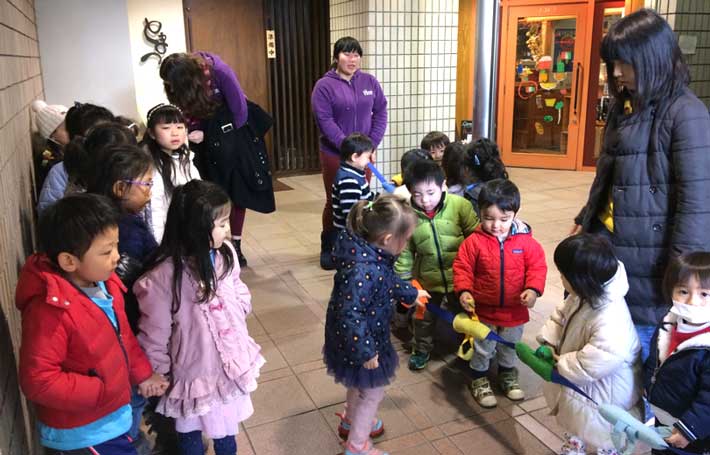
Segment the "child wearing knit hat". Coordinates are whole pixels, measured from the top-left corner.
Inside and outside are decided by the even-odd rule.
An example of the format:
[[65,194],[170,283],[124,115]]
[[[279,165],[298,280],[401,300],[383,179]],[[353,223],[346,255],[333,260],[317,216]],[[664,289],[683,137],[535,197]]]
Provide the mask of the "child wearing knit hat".
[[69,136],[65,126],[65,118],[67,111],[67,107],[60,105],[48,105],[45,101],[39,100],[35,100],[32,104],[32,109],[35,114],[35,121],[37,128],[38,137],[33,147],[33,156],[35,167],[35,181],[37,189],[41,188],[46,177],[51,167],[63,159],[63,149],[65,145],[69,143]]

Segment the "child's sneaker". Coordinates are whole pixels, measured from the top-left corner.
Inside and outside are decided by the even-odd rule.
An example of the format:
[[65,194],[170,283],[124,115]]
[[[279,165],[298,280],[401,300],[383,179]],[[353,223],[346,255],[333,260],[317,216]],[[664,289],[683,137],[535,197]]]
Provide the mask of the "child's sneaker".
[[562,447],[560,451],[560,455],[586,455],[586,445],[581,439],[576,436],[572,435],[568,433],[564,433],[565,442]]
[[[348,438],[351,426],[350,420],[346,418],[345,411],[342,413],[335,413],[340,419],[340,423],[338,427],[338,433],[341,438],[346,440]],[[384,434],[384,428],[383,421],[377,417],[373,422],[370,434],[370,438],[378,438]]]
[[482,377],[472,381],[470,387],[471,393],[473,397],[480,406],[486,408],[492,408],[497,406],[497,402],[489,381],[487,377]]
[[363,448],[359,450],[355,449],[348,443],[345,444],[345,451],[342,455],[389,455],[388,453],[378,449],[373,446],[371,441],[368,441]]
[[410,357],[408,364],[409,370],[415,371],[424,369],[427,365],[430,358],[430,353],[420,353],[415,351]]
[[518,382],[518,370],[515,368],[499,373],[498,378],[500,386],[507,398],[513,401],[519,401],[524,399],[525,395]]

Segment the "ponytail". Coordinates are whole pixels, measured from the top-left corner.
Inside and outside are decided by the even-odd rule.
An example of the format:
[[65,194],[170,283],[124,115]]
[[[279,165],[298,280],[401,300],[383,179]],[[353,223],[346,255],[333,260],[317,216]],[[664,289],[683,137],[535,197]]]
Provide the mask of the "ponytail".
[[500,151],[496,143],[486,138],[480,138],[466,147],[466,153],[465,166],[470,169],[471,175],[481,182],[485,182],[496,179],[509,179],[505,166],[500,157]]
[[384,195],[379,197],[373,202],[361,200],[352,207],[347,219],[347,226],[348,230],[369,242],[376,242],[385,235],[390,233],[397,237],[404,236],[416,221],[414,212],[409,204],[400,197],[393,195]]

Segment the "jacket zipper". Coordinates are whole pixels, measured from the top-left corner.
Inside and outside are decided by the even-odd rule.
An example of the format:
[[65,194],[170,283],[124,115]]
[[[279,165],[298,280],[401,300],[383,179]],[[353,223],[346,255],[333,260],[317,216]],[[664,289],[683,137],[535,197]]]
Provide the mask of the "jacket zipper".
[[500,307],[502,308],[504,305],[505,292],[504,279],[504,240],[502,241],[498,240],[500,248],[500,290],[501,288],[500,295]]
[[358,130],[357,125],[357,114],[356,110],[357,104],[357,98],[354,86],[352,83],[352,80],[348,80],[347,83],[349,86],[352,92],[353,98],[353,107],[352,105],[353,113],[353,131],[357,131]]
[[441,256],[441,251],[437,233],[434,223],[434,219],[430,219],[429,221],[432,230],[436,248],[437,254],[437,258],[439,263],[439,267],[442,278],[442,281],[444,285],[445,293],[448,294],[448,284],[445,273],[444,268],[443,260]]
[[562,336],[561,336],[558,348],[561,351],[562,346],[566,338],[567,330],[569,327],[573,319],[581,309],[582,305],[582,302],[580,301],[578,306],[572,314],[567,318]]
[[[658,352],[658,348],[656,345],[656,366],[652,375],[651,379],[647,398],[650,404],[651,401],[652,393],[655,386],[657,376],[661,369],[668,361],[673,354],[671,353],[662,364],[660,361],[660,356]],[[704,347],[699,347],[695,348],[689,348],[686,350],[710,350],[710,348]]]

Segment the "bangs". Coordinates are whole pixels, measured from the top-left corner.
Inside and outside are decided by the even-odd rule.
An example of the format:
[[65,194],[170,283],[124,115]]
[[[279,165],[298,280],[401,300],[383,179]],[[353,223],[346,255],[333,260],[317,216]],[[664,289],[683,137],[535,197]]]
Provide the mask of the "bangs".
[[186,121],[184,116],[175,106],[167,106],[161,107],[155,110],[155,112],[151,113],[150,118],[148,122],[148,128],[152,128],[158,124],[162,124],[181,123],[185,125]]

